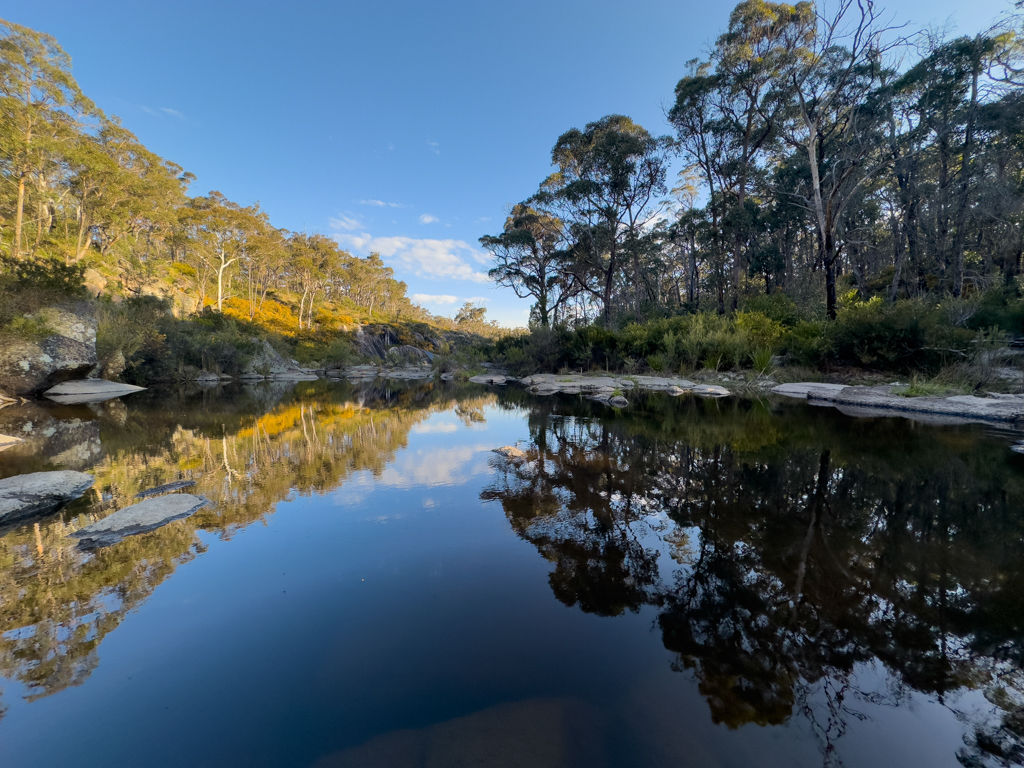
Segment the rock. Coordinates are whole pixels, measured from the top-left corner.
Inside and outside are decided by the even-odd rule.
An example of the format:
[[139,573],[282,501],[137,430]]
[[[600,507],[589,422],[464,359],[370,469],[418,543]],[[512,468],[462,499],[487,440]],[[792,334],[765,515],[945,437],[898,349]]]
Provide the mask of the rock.
[[687,391],[676,386],[671,386],[666,390],[666,393],[674,397],[682,395]]
[[24,395],[39,393],[63,381],[85,377],[97,365],[96,346],[96,321],[92,305],[83,301],[45,307],[25,317],[36,322],[49,334],[40,339],[21,339],[5,343],[0,351],[0,388],[10,393]]
[[406,367],[397,369],[389,369],[380,374],[383,378],[406,380],[421,380],[431,378],[435,375],[433,369],[422,367]]
[[97,522],[84,527],[70,534],[80,540],[80,546],[84,548],[104,547],[114,544],[129,536],[154,530],[173,521],[189,517],[209,502],[204,498],[188,494],[173,494],[145,500],[139,503],[122,509]]
[[1020,454],[1024,454],[1024,440],[1011,446],[1011,450],[1015,452]]
[[495,453],[499,454],[511,462],[516,463],[523,461],[526,457],[526,453],[514,446],[504,446],[499,448],[493,449]]
[[146,389],[142,387],[99,379],[83,379],[63,382],[43,393],[46,398],[62,404],[96,403],[134,393]]
[[189,487],[196,486],[196,480],[178,480],[136,493],[135,498],[145,498],[155,496]]
[[402,358],[413,360],[417,360],[429,363],[434,360],[435,354],[431,352],[410,345],[392,346],[387,352],[388,356],[396,356]]
[[287,359],[280,355],[266,339],[260,340],[253,337],[252,341],[257,348],[250,356],[239,377],[254,381],[254,377],[291,380],[300,376],[299,380],[312,375],[315,379],[315,374],[304,369],[295,362]]
[[1,451],[23,442],[23,439],[16,437],[0,434],[0,451]]
[[715,385],[698,385],[693,388],[693,392],[698,395],[708,397],[725,397],[730,395],[731,393],[723,387]]
[[0,524],[5,525],[51,512],[79,497],[94,484],[94,477],[83,472],[65,471],[42,472],[16,476],[0,480]]
[[616,407],[625,407],[629,405],[629,403],[627,399],[620,395],[617,395],[612,397],[607,401],[610,406]]
[[772,388],[772,392],[789,397],[800,398],[806,399],[812,393],[821,393],[823,397],[829,394],[839,392],[848,385],[836,384],[831,384],[815,382],[806,382],[804,383],[792,383],[782,384]]
[[455,373],[449,372],[441,373],[439,378],[443,381],[453,381],[455,378]]
[[100,373],[104,379],[112,379],[116,378],[122,374],[126,368],[126,360],[122,351],[119,349],[103,362]]
[[473,383],[492,385],[504,385],[506,382],[506,378],[504,375],[492,374],[484,374],[471,377],[469,381]]
[[807,402],[859,410],[858,415],[883,415],[887,412],[905,416],[911,414],[918,419],[927,415],[929,422],[941,417],[947,424],[949,419],[978,422],[1024,422],[1024,395],[1007,398],[984,398],[972,396],[932,397],[905,397],[894,393],[892,385],[875,387],[809,384],[790,384],[777,387],[771,390],[780,394],[801,395],[792,393],[804,388]]

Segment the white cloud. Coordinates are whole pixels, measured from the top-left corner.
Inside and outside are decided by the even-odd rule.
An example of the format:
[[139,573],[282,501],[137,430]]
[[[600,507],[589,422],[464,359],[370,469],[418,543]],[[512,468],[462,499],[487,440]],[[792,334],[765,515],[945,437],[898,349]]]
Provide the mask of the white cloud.
[[428,214],[422,214],[419,218],[420,222],[424,224],[428,224],[438,222],[439,220],[438,218],[432,215]]
[[336,229],[347,231],[356,230],[362,226],[360,222],[354,218],[338,214],[340,215],[329,220],[331,226]]
[[157,115],[157,112],[153,109],[147,106],[141,106],[141,109],[146,113],[152,115]]
[[351,234],[340,232],[335,234],[335,238],[342,246],[366,253],[375,252],[391,264],[408,271],[419,277],[432,278],[445,278],[483,283],[490,282],[487,274],[474,269],[466,258],[484,263],[488,259],[466,242],[452,239],[421,239],[406,237],[373,237],[369,233]]
[[439,150],[440,145],[438,142],[429,140],[426,143],[432,150],[435,154],[440,155],[440,148]]
[[453,304],[459,300],[455,295],[436,295],[420,293],[416,293],[411,296],[412,301],[421,304]]
[[476,296],[472,297],[469,297],[464,300],[471,303],[478,304],[488,302],[490,299],[487,297]]
[[185,120],[185,116],[180,112],[174,109],[166,107],[161,107],[160,110],[165,113],[175,117],[180,120]]
[[375,199],[362,199],[355,201],[359,204],[368,206],[379,207],[401,208],[406,207],[402,204]]

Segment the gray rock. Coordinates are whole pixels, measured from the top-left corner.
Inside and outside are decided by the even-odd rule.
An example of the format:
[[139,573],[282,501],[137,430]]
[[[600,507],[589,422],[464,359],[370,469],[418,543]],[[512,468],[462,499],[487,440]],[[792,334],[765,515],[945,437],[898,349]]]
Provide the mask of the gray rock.
[[81,548],[89,548],[102,547],[114,544],[126,537],[154,530],[173,521],[189,517],[209,502],[204,498],[188,494],[173,494],[145,500],[139,503],[122,509],[97,522],[84,527],[70,534],[79,539]]
[[52,512],[67,503],[78,498],[94,484],[94,477],[85,473],[70,471],[53,471],[21,475],[0,480],[0,524],[7,524]]
[[97,364],[96,345],[96,322],[93,306],[87,302],[69,302],[65,304],[46,307],[26,317],[39,322],[50,334],[40,340],[25,339],[8,342],[0,350],[0,388],[12,394],[35,394],[46,390],[63,381],[86,376]]
[[875,387],[811,384],[789,385],[774,387],[773,392],[798,396],[799,388],[804,388],[805,396],[810,403],[890,412],[894,414],[950,418],[966,421],[981,422],[1024,422],[1024,397],[1002,398],[984,398],[972,396],[934,397],[905,397],[895,394],[891,385]]
[[113,382],[102,379],[82,379],[64,382],[44,392],[44,396],[51,400],[63,404],[96,403],[144,390],[146,388],[117,382]]
[[611,397],[607,402],[612,406],[617,407],[625,407],[629,405],[629,403],[627,399],[620,395]]
[[812,392],[826,397],[829,393],[836,393],[847,387],[847,385],[837,384],[831,384],[815,382],[807,382],[803,383],[793,383],[781,384],[771,389],[774,393],[790,397],[806,399]]
[[180,480],[175,481],[142,491],[136,494],[135,498],[145,498],[155,496],[189,487],[196,486],[196,480]]
[[698,395],[706,397],[725,397],[730,395],[730,392],[726,389],[717,385],[698,385],[693,388],[693,392]]
[[492,385],[504,385],[506,382],[506,378],[504,375],[494,374],[484,374],[471,377],[469,380],[472,383]]

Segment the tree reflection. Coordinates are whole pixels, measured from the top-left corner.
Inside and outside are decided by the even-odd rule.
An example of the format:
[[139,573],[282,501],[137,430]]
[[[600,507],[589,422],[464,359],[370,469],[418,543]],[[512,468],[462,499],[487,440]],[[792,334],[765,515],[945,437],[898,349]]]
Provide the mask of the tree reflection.
[[[109,407],[66,409],[57,413],[75,425],[92,423],[90,436],[98,432],[103,455],[87,469],[97,477],[92,491],[56,516],[0,536],[0,674],[24,683],[32,700],[84,682],[99,663],[98,649],[103,639],[175,569],[205,550],[197,530],[226,537],[274,512],[277,503],[294,492],[303,495],[335,490],[356,472],[366,471],[378,477],[406,445],[411,427],[456,403],[476,421],[493,396],[447,387],[407,387],[383,384],[358,389],[322,381],[285,387],[271,383],[226,394],[185,390],[129,401],[128,412],[115,420],[108,417]],[[67,533],[133,502],[138,491],[178,479],[196,480],[194,491],[215,502],[190,518],[92,553],[81,552]],[[4,473],[64,468],[65,445],[49,454],[32,444],[30,451],[5,453]],[[16,420],[17,410],[6,409],[4,419]]]
[[[852,718],[862,717],[862,703],[901,706],[913,690],[934,695],[969,722],[960,761],[969,766],[1014,764],[1022,759],[1024,615],[1024,498],[1020,460],[976,427],[933,429],[898,420],[853,420],[823,409],[796,409],[753,402],[684,402],[651,396],[631,414],[609,418],[598,407],[581,400],[544,400],[529,411],[531,443],[523,464],[504,464],[482,498],[500,501],[514,530],[554,564],[550,585],[559,601],[603,616],[654,605],[665,647],[676,654],[675,669],[693,671],[715,722],[735,728],[747,723],[774,726],[801,712],[821,739],[826,764],[838,763],[837,743]],[[989,721],[958,710],[958,701],[970,690],[982,690],[993,707]],[[888,673],[885,690],[862,690],[859,671],[879,664]]]

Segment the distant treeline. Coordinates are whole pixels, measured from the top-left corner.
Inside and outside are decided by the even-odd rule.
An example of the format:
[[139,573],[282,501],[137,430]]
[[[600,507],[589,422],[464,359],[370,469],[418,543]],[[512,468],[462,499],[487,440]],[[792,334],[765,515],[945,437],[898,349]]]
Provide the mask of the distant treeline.
[[[105,115],[82,91],[71,74],[71,60],[53,37],[0,19],[0,254],[7,262],[5,272],[15,272],[24,261],[82,266],[91,288],[126,297],[156,295],[173,300],[177,314],[188,315],[208,307],[258,322],[265,316],[277,326],[285,318],[296,331],[311,330],[319,323],[318,313],[328,309],[327,321],[382,320],[424,321],[447,328],[456,324],[450,319],[436,317],[409,300],[406,287],[376,253],[361,259],[343,250],[328,236],[287,231],[274,226],[259,205],[242,206],[216,192],[190,198],[187,190],[196,176],[150,151],[114,117]],[[459,318],[482,327],[483,309],[466,306]]]
[[[532,197],[512,208],[502,233],[480,239],[497,260],[491,277],[534,301],[535,324],[616,325],[701,309],[726,313],[742,307],[747,297],[784,291],[803,309],[822,318],[835,318],[846,293],[861,301],[944,296],[959,300],[998,290],[1019,299],[1024,229],[1024,15],[1011,13],[980,34],[949,39],[933,33],[909,36],[875,5],[848,0],[790,5],[746,0],[734,8],[726,31],[715,41],[706,58],[690,61],[667,116],[675,136],[656,137],[627,117],[614,114],[562,134],[551,153],[555,170]],[[670,190],[666,173],[675,155],[686,165]]]

